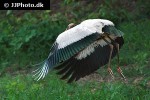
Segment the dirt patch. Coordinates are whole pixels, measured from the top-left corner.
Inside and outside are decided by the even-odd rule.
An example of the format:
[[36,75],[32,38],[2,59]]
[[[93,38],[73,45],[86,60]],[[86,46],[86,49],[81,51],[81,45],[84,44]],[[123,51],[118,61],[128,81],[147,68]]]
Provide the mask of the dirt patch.
[[93,74],[86,76],[80,79],[78,82],[82,82],[83,83],[87,81],[92,81],[90,82],[95,81],[100,82],[104,82],[104,81],[103,77],[96,73],[93,73]]
[[96,72],[92,74],[84,77],[85,78],[82,78],[77,82],[84,83],[88,81],[89,83],[89,81],[92,82],[100,82],[98,83],[102,82],[106,82],[117,81],[121,81],[127,83],[128,83],[128,80],[124,81],[126,80],[124,80],[120,77],[115,77],[113,80],[109,74],[107,76],[103,77],[98,73]]
[[133,82],[133,84],[139,84],[143,79],[143,77],[137,77]]

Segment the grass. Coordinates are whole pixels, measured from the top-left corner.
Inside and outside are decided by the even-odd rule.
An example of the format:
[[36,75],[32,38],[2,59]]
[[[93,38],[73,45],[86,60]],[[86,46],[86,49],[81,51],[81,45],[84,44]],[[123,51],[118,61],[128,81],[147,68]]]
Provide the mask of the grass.
[[[71,84],[67,84],[63,81],[60,81],[57,75],[52,70],[52,72],[48,74],[46,78],[42,80],[37,82],[33,80],[30,73],[26,74],[20,74],[14,75],[7,73],[1,77],[0,78],[0,99],[3,100],[48,100],[46,99],[53,100],[150,100],[150,64],[150,36],[149,38],[150,32],[150,20],[146,19],[145,20],[141,20],[136,22],[129,22],[118,25],[119,29],[123,31],[125,34],[125,44],[121,50],[120,53],[121,66],[124,72],[124,73],[128,80],[128,82],[126,83],[119,79],[114,81],[108,81],[110,82],[105,81],[101,82],[95,81],[89,81],[87,80],[83,82],[76,82]],[[106,68],[102,68],[97,72],[104,78],[108,76],[109,76],[106,70]],[[117,68],[113,67],[114,73],[116,77],[119,77],[115,70]],[[116,65],[116,60],[113,60],[113,62],[112,66],[117,66]]]
[[47,98],[51,99],[52,100],[71,100],[69,99],[77,100],[75,99],[82,100],[98,100],[101,98],[103,98],[103,100],[148,100],[150,99],[149,97],[150,93],[148,89],[140,87],[135,85],[122,83],[121,81],[109,82],[110,83],[101,82],[103,83],[93,82],[88,82],[88,81],[82,84],[78,83],[66,84],[65,82],[61,81],[57,78],[56,79],[57,76],[52,73],[47,76],[46,79],[43,80],[38,82],[34,82],[31,77],[30,75],[19,75],[15,77],[9,76],[9,75],[5,77],[1,78],[1,87],[0,85],[1,93],[1,98],[3,99],[14,100],[18,100],[22,99],[27,100],[47,100]]

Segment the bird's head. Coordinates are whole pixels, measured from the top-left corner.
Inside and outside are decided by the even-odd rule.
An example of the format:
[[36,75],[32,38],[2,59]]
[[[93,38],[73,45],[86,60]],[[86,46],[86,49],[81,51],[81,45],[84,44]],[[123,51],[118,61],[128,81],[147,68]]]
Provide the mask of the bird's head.
[[74,27],[76,25],[74,23],[70,23],[66,29],[67,30]]

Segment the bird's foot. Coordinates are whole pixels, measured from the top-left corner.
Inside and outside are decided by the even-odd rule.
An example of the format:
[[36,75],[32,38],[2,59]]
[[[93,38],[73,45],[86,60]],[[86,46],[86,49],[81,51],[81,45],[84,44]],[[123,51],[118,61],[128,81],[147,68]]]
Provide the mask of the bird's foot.
[[117,67],[117,70],[118,72],[125,81],[126,81],[126,79],[123,73],[123,72],[120,67]]
[[108,69],[107,69],[111,76],[114,81],[114,75],[112,70],[109,66]]

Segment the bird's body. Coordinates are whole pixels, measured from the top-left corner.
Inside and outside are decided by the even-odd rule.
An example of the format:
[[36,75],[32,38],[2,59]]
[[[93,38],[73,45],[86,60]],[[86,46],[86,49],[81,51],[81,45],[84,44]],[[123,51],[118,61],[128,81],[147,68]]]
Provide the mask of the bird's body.
[[[68,82],[76,81],[82,77],[83,77],[90,74],[95,71],[100,67],[108,63],[110,63],[110,59],[114,57],[117,53],[117,48],[115,44],[118,44],[120,49],[124,42],[123,37],[123,33],[115,28],[113,22],[103,19],[90,19],[82,22],[78,25],[74,26],[74,27],[67,30],[60,34],[57,38],[51,49],[50,53],[44,64],[42,68],[40,68],[36,74],[37,75],[37,80],[38,80],[45,77],[45,76],[48,72],[48,70],[53,68],[58,70],[58,74],[62,75],[62,79],[68,79]],[[114,47],[113,51],[110,47],[111,44]],[[112,51],[112,53],[109,52]]]

